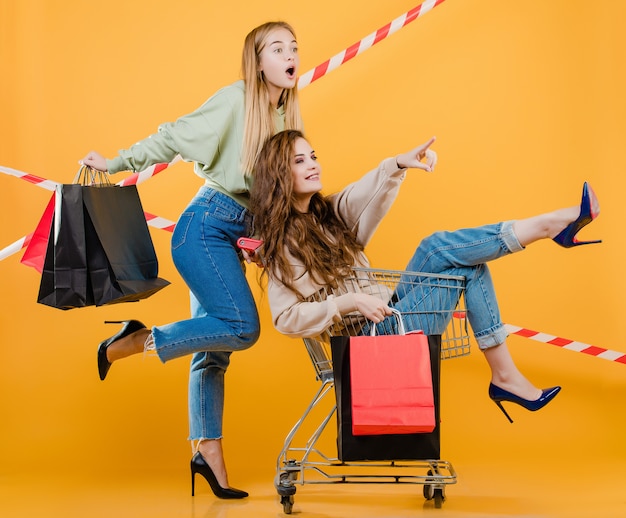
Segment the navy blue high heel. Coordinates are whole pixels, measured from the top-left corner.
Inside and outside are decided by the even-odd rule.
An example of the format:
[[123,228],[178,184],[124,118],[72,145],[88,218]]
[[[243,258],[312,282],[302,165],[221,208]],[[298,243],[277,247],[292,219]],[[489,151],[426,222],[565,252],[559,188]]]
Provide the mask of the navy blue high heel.
[[124,324],[120,331],[113,336],[100,343],[98,348],[97,355],[98,370],[100,379],[104,380],[112,364],[107,357],[107,349],[114,342],[146,327],[142,322],[135,320],[128,320],[126,321],[104,321],[108,324]]
[[558,386],[545,389],[542,391],[542,395],[536,400],[526,400],[491,383],[489,384],[489,396],[496,404],[505,415],[510,422],[513,423],[513,421],[502,405],[503,400],[504,401],[515,403],[530,411],[537,411],[545,406],[558,394],[562,387]]
[[581,229],[595,219],[599,214],[599,208],[596,212],[593,205],[597,205],[597,199],[591,187],[585,182],[583,188],[582,198],[579,217],[571,223],[553,239],[558,244],[564,247],[568,248],[576,246],[588,244],[601,243],[601,240],[583,241],[578,241],[575,236]]

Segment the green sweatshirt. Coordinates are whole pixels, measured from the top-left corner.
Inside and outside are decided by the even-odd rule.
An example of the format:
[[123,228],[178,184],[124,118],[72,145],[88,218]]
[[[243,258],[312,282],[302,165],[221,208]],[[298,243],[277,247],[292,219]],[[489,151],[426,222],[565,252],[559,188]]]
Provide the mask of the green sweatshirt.
[[[244,175],[241,169],[241,157],[244,129],[244,105],[245,91],[244,82],[240,80],[219,90],[195,111],[178,119],[174,122],[160,125],[156,133],[119,152],[119,156],[106,162],[109,173],[115,173],[121,171],[141,171],[154,164],[170,162],[178,154],[186,161],[194,162],[194,172],[204,179],[206,185],[233,198],[244,207],[248,207],[248,193],[251,186],[252,177]],[[275,122],[276,132],[284,129],[284,110],[281,106],[275,112]]]

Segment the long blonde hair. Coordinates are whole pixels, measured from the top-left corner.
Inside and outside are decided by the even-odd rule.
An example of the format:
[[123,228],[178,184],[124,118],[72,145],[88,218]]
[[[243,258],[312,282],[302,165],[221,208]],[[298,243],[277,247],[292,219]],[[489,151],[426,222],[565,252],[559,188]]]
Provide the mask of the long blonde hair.
[[[273,115],[273,110],[263,72],[259,70],[260,60],[260,55],[265,45],[267,36],[274,30],[283,28],[289,31],[296,40],[294,29],[286,22],[278,21],[264,23],[252,30],[245,39],[242,57],[242,73],[245,84],[245,120],[242,159],[242,169],[246,175],[252,174],[257,157],[265,141],[276,132]],[[285,129],[302,129],[302,124],[298,98],[298,91],[297,87],[284,91],[279,103],[285,109]]]
[[316,283],[323,286],[336,287],[338,279],[343,278],[356,263],[358,255],[364,248],[357,240],[356,236],[335,213],[331,200],[318,192],[311,197],[308,213],[298,211],[295,203],[293,174],[291,168],[291,162],[295,152],[295,142],[304,136],[299,130],[286,130],[276,134],[268,140],[260,152],[254,174],[255,179],[251,192],[250,207],[254,217],[255,233],[264,239],[263,255],[267,265],[261,273],[278,279],[302,299],[303,295],[294,286],[294,272],[287,253],[300,262]]

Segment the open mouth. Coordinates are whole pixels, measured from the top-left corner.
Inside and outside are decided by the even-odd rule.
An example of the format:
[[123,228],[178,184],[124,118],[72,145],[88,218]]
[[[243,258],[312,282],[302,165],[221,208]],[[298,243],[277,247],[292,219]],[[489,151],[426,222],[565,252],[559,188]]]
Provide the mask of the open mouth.
[[295,74],[295,67],[289,67],[286,71],[287,75],[291,78],[293,78]]

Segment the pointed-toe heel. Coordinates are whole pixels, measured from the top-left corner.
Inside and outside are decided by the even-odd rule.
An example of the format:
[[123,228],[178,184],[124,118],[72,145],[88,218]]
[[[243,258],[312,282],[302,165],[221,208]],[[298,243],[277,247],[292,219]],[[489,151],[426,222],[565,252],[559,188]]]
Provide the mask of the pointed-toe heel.
[[560,391],[562,387],[559,386],[543,389],[540,397],[535,400],[529,400],[522,398],[491,383],[489,386],[489,396],[500,409],[511,423],[513,423],[513,421],[502,405],[504,401],[515,403],[530,411],[536,411],[547,405]]
[[583,241],[579,241],[576,237],[578,232],[596,218],[599,214],[599,209],[595,209],[598,205],[596,196],[592,188],[585,182],[583,186],[583,190],[579,216],[576,220],[572,222],[555,237],[552,239],[558,244],[566,248],[582,245],[601,243],[601,240]]
[[141,329],[145,329],[146,327],[143,323],[137,320],[127,320],[125,321],[105,321],[106,324],[123,324],[123,326],[118,333],[100,343],[98,347],[97,354],[98,373],[101,381],[105,379],[112,364],[107,357],[107,348],[116,341],[125,337]]
[[197,473],[203,476],[208,483],[215,496],[222,499],[241,499],[248,496],[248,492],[233,488],[223,488],[218,482],[213,472],[200,453],[201,452],[196,452],[191,460],[191,474],[192,496],[195,494],[195,474]]

